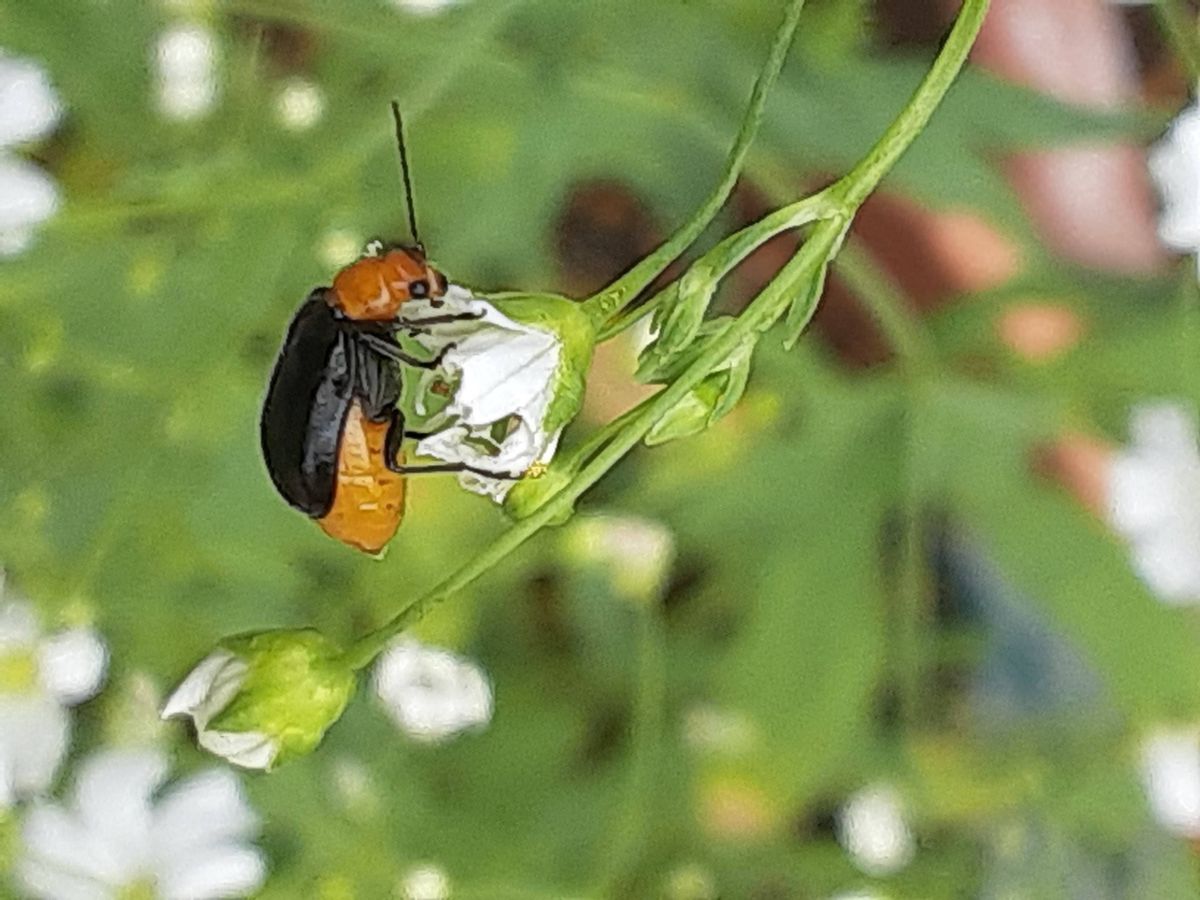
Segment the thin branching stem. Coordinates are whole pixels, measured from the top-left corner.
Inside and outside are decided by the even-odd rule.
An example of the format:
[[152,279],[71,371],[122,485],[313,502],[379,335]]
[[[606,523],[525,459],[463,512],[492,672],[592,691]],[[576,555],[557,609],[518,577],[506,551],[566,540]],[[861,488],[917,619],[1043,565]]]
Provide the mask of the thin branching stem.
[[[749,338],[768,330],[799,296],[806,296],[807,308],[792,311],[790,321],[803,329],[814,315],[820,296],[805,290],[841,246],[853,214],[920,133],[963,66],[988,7],[988,0],[964,0],[958,19],[933,66],[902,113],[863,161],[833,187],[842,209],[817,223],[801,248],[739,317],[717,332],[679,377],[631,414],[622,428],[536,511],[501,535],[496,541],[428,593],[403,605],[394,617],[349,648],[345,660],[354,668],[365,667],[399,634],[510,555],[539,530],[569,514],[577,499],[641,442],[657,422],[679,404],[703,380]],[[620,310],[618,303],[603,318]]]

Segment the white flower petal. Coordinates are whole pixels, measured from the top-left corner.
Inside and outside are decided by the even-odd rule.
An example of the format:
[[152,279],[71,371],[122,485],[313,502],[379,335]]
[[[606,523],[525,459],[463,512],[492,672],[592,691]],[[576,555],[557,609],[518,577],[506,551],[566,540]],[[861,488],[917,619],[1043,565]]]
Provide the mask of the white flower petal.
[[192,857],[164,869],[159,876],[159,886],[163,900],[212,900],[216,898],[230,898],[243,897],[253,893],[264,884],[267,872],[266,862],[260,851],[249,847],[227,845],[211,848],[206,854]]
[[42,641],[38,649],[38,676],[43,688],[66,705],[73,705],[84,701],[95,695],[103,680],[107,665],[107,651],[105,645],[96,632],[90,629],[75,629],[56,634]]
[[1161,729],[1150,735],[1143,744],[1141,758],[1142,779],[1152,812],[1160,824],[1169,831],[1187,838],[1200,838],[1200,729],[1192,728]]
[[225,732],[205,729],[198,732],[198,742],[203,748],[235,765],[250,769],[265,770],[271,766],[278,752],[278,744],[267,735],[259,732]]
[[99,752],[88,758],[80,768],[75,791],[75,803],[81,821],[90,832],[105,841],[125,878],[148,869],[151,859],[152,811],[151,797],[165,779],[168,771],[167,758],[156,750],[109,750]]
[[61,115],[61,106],[44,70],[31,60],[6,56],[0,52],[0,149],[40,138],[52,129]]
[[1163,242],[1174,249],[1184,252],[1194,252],[1200,248],[1200,108],[1194,105],[1179,115],[1165,136],[1150,152],[1148,162],[1150,173],[1157,184],[1163,199],[1163,209],[1160,220],[1159,233]]
[[130,879],[133,874],[124,864],[120,848],[112,845],[108,836],[95,834],[79,820],[56,805],[37,805],[28,813],[23,826],[22,835],[25,852],[23,862],[46,873],[55,872],[70,878],[103,885],[119,885]]
[[0,653],[11,649],[32,647],[39,637],[38,621],[32,606],[27,603],[9,601],[0,606]]
[[384,653],[375,671],[375,690],[386,710],[400,728],[412,737],[422,741],[435,742],[448,738],[461,731],[485,725],[491,720],[493,705],[491,687],[486,675],[473,663],[444,650],[427,647],[414,640],[406,639],[396,643]]
[[31,239],[33,229],[52,216],[59,207],[59,192],[54,180],[37,166],[23,159],[0,155],[0,255],[13,255],[26,249]]
[[1119,451],[1109,468],[1107,486],[1108,518],[1114,529],[1130,543],[1134,569],[1159,597],[1169,603],[1200,603],[1200,463],[1195,418],[1186,408],[1162,402],[1138,406],[1131,415],[1132,445]]
[[259,830],[259,820],[244,798],[240,782],[232,772],[226,769],[211,769],[182,781],[162,797],[154,812],[152,831],[156,864],[162,867],[218,845],[235,842],[252,837]]
[[93,879],[66,871],[53,865],[25,856],[16,866],[16,877],[26,896],[43,900],[115,900],[116,895],[113,889]]
[[26,797],[47,791],[67,750],[69,739],[69,717],[65,710],[51,698],[37,695],[25,696],[0,695],[0,753],[9,792],[16,797]]
[[877,876],[891,874],[905,867],[911,860],[915,852],[915,841],[906,820],[902,801],[898,793],[888,785],[871,785],[853,794],[838,813],[837,830],[839,841],[858,867],[867,874]]
[[[233,654],[224,650],[217,650],[205,658],[192,669],[167,700],[161,714],[163,719],[184,716],[194,716],[200,728],[230,701],[236,693],[248,667]],[[200,718],[203,711],[208,713],[201,723]]]

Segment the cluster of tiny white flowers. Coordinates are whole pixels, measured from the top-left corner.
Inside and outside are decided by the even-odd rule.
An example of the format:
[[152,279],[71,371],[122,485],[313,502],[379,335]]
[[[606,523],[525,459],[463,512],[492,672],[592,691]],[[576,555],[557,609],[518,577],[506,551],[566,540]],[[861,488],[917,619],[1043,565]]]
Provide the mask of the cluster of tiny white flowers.
[[96,696],[104,681],[108,660],[107,647],[96,630],[80,627],[45,633],[31,604],[6,590],[0,578],[0,820],[16,821],[18,837],[12,872],[20,895],[41,900],[89,900],[143,892],[155,897],[203,900],[246,895],[260,888],[266,876],[265,856],[252,843],[259,821],[246,803],[237,780],[228,770],[210,770],[180,782],[160,797],[156,794],[169,772],[166,754],[151,746],[98,750],[79,763],[69,803],[57,803],[47,797],[70,746],[71,708]]
[[1133,410],[1130,425],[1130,443],[1119,451],[1109,469],[1107,486],[1109,522],[1130,546],[1133,566],[1143,580],[1165,603],[1190,604],[1200,602],[1200,452],[1197,445],[1197,428],[1194,416],[1181,405],[1161,402],[1140,405]]
[[300,78],[293,78],[284,84],[276,98],[276,118],[287,131],[304,132],[315,126],[323,116],[325,108],[325,99],[324,94],[319,87],[310,81]]
[[17,147],[44,138],[53,131],[61,116],[61,106],[44,70],[31,60],[9,56],[0,49],[0,257],[16,255],[31,246],[36,227],[56,213],[60,202],[59,190],[54,180],[40,167],[14,152]]

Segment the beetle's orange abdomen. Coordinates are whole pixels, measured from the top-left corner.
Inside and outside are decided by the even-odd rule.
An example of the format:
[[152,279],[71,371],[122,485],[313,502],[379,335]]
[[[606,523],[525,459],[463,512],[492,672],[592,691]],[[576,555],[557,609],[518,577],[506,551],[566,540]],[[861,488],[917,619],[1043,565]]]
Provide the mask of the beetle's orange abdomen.
[[402,305],[413,297],[434,296],[443,292],[444,279],[430,266],[418,251],[409,249],[394,249],[377,256],[364,256],[340,271],[333,281],[333,303],[349,318],[357,320],[382,321],[396,319]]
[[376,423],[364,418],[360,404],[356,399],[351,406],[340,441],[333,504],[328,513],[316,522],[328,535],[368,553],[379,553],[396,533],[404,515],[406,484],[404,477],[389,470],[384,461],[385,445],[389,422]]

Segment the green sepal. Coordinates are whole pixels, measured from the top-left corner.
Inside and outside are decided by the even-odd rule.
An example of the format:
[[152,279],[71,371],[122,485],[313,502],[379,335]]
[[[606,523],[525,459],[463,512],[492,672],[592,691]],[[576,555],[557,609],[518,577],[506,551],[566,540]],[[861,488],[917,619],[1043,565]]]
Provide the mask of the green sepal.
[[788,309],[784,324],[784,347],[788,350],[793,349],[800,339],[811,320],[825,288],[829,265],[826,261],[802,290],[798,292]]
[[311,752],[319,744],[328,728],[339,719],[355,690],[355,673],[344,663],[341,649],[315,629],[266,631],[227,638],[218,645],[246,663],[248,669],[238,692],[226,707],[206,725],[206,729],[231,732],[260,732],[275,740],[279,747],[271,767]]

